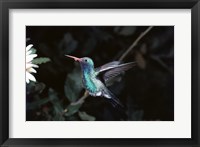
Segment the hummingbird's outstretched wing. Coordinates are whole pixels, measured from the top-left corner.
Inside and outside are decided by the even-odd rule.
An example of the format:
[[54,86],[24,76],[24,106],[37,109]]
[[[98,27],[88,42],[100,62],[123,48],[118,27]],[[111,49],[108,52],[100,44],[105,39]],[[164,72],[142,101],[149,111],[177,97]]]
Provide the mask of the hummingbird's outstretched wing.
[[106,82],[111,78],[113,78],[119,75],[120,74],[121,74],[126,71],[130,69],[136,65],[135,62],[130,62],[128,63],[122,64],[117,66],[117,67],[110,69],[108,71],[107,70],[103,76],[104,81]]
[[101,66],[97,68],[95,68],[96,73],[98,74],[102,72],[113,68],[118,66],[120,63],[119,61],[112,61],[114,62],[110,62]]
[[135,62],[131,62],[122,64],[121,65],[119,61],[115,61],[108,63],[100,67],[95,69],[96,73],[99,73],[97,74],[102,76],[99,76],[103,78],[101,78],[106,85],[107,85],[107,82],[108,84],[110,80],[119,75],[130,69],[136,65],[136,63]]

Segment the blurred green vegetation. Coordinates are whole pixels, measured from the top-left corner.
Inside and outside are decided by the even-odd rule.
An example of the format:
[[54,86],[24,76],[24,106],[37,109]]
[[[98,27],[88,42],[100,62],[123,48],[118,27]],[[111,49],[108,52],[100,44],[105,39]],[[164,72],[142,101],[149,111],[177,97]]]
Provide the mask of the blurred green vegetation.
[[129,71],[115,81],[108,87],[119,99],[125,107],[124,111],[116,109],[111,105],[107,99],[100,97],[87,96],[82,86],[81,74],[79,64],[65,57],[66,54],[82,57],[86,56],[92,58],[96,67],[100,66],[106,63],[119,59],[127,49],[135,40],[138,36],[148,28],[147,26],[27,26],[26,30],[27,44],[33,44],[39,58],[33,60],[33,63],[40,64],[36,74],[33,75],[37,78],[37,83],[31,82],[26,85],[26,120],[29,121],[112,121],[120,120],[139,121],[170,121],[174,120],[174,26],[155,26],[149,33],[144,36],[126,57],[123,62],[137,61],[137,66]]

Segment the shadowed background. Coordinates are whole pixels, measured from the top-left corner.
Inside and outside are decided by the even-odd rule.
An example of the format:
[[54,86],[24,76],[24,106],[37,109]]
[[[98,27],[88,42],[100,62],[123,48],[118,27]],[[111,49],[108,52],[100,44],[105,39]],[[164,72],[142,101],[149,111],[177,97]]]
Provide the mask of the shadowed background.
[[108,62],[119,59],[131,45],[149,26],[60,26],[26,26],[26,38],[27,45],[33,44],[38,57],[48,57],[51,61],[39,65],[35,74],[37,81],[27,84],[26,92],[26,120],[31,121],[50,120],[48,121],[79,120],[89,120],[106,121],[120,120],[143,121],[170,121],[174,120],[174,27],[170,26],[154,26],[138,43],[127,55],[123,60],[123,62],[137,61],[137,66],[130,70],[120,77],[115,80],[109,88],[119,99],[125,107],[124,111],[115,109],[105,98],[88,96],[83,102],[77,101],[85,94],[81,84],[80,68],[79,64],[63,55],[69,54],[79,57],[89,57],[93,59],[96,68]]

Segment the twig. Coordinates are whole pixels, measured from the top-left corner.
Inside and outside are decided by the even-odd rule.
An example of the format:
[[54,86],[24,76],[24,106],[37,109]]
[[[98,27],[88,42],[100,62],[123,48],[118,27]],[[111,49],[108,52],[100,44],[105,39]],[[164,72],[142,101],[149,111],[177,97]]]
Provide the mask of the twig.
[[73,105],[82,104],[84,101],[89,95],[89,94],[86,90],[84,94],[78,101],[74,102],[73,102],[69,105]]
[[[69,105],[75,106],[73,105],[83,104],[83,103],[85,100],[89,95],[89,94],[86,90],[84,94],[78,101],[74,102],[71,102]],[[62,115],[63,115],[69,110],[67,108],[63,110]]]
[[140,35],[132,44],[126,51],[119,59],[119,61],[122,61],[129,53],[138,43],[149,31],[154,27],[152,26],[149,27],[142,33]]

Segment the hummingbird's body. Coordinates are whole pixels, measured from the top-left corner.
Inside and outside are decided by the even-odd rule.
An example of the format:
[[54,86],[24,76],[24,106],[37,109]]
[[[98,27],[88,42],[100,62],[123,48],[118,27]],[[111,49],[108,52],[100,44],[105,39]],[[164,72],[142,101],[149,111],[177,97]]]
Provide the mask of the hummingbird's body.
[[82,80],[83,86],[89,93],[91,95],[96,97],[97,96],[101,96],[110,99],[114,101],[113,105],[116,106],[116,104],[117,104],[121,105],[117,98],[110,92],[100,78],[98,77],[100,73],[105,72],[103,76],[103,81],[106,83],[109,79],[114,77],[118,75],[124,71],[129,69],[133,67],[136,64],[133,62],[122,64],[121,65],[118,61],[114,61],[106,64],[98,68],[94,68],[94,64],[92,60],[93,59],[87,58],[89,57],[79,58],[67,55],[65,56],[72,58],[76,61],[79,61],[81,67],[82,75]]
[[95,96],[106,96],[108,98],[112,98],[106,95],[101,95],[103,94],[102,92],[104,88],[106,88],[102,82],[101,82],[97,76],[98,75],[98,71],[95,71],[93,61],[89,58],[85,57],[82,59],[84,59],[82,64],[80,64],[81,66],[82,76],[82,80],[84,88],[88,91],[90,95]]
[[96,75],[94,71],[95,70],[89,71],[86,69],[84,70],[82,70],[82,77],[83,85],[86,90],[88,90],[89,94],[94,96],[98,94],[97,93],[101,92],[100,91],[100,87],[101,83],[96,77]]

